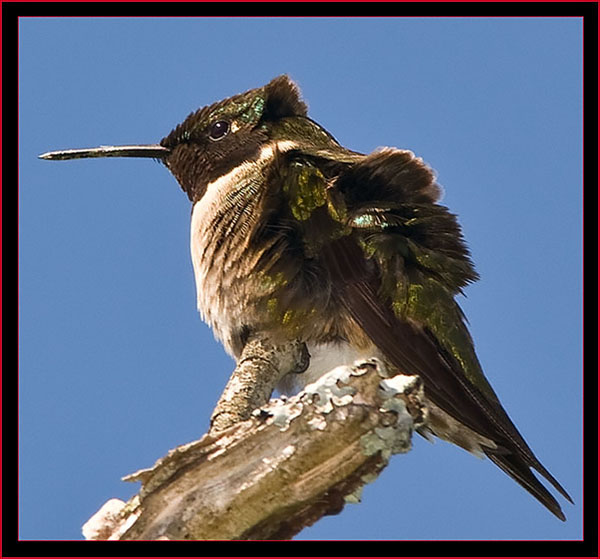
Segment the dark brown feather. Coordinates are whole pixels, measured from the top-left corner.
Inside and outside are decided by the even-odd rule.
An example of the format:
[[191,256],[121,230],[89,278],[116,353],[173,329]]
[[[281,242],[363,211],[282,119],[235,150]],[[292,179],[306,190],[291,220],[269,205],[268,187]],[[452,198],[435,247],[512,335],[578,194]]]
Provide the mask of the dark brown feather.
[[424,380],[426,395],[432,402],[461,423],[497,444],[497,449],[484,449],[485,453],[500,467],[527,490],[560,519],[564,521],[564,515],[557,501],[531,473],[530,468],[534,468],[548,480],[565,498],[572,502],[567,492],[536,458],[500,404],[487,398],[468,381],[453,358],[443,351],[427,331],[421,327],[399,319],[378,294],[378,280],[369,270],[361,249],[350,236],[334,241],[324,249],[324,259],[330,263],[330,273],[339,297],[350,315],[395,367],[403,373],[420,375]]

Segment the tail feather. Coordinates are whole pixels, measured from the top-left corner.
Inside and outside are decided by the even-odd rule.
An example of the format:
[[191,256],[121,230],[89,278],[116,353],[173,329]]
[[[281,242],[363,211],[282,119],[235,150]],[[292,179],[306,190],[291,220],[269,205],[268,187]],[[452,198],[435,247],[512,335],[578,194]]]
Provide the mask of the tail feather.
[[[542,504],[560,520],[565,521],[566,518],[559,504],[556,500],[534,475],[531,471],[529,465],[516,454],[499,454],[489,449],[483,449],[487,457],[538,500]],[[561,494],[571,502],[573,502],[571,498],[555,479],[546,471],[547,475],[544,475]]]
[[542,464],[536,459],[535,463],[531,465],[534,469],[540,473],[562,496],[572,504],[574,504],[573,500],[567,492],[562,486]]

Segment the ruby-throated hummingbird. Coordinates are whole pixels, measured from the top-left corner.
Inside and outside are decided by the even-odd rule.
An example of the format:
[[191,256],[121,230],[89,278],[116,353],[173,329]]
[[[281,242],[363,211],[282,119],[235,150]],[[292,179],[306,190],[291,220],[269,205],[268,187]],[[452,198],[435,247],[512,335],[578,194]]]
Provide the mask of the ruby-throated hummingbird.
[[337,365],[352,364],[357,358],[376,356],[401,373],[418,375],[423,379],[429,412],[423,435],[433,434],[479,455],[487,456],[560,519],[566,519],[557,501],[532,473],[535,469],[572,503],[570,496],[535,456],[505,411],[482,371],[456,295],[477,277],[455,216],[438,203],[440,192],[433,170],[411,152],[387,147],[366,155],[342,147],[329,132],[309,118],[298,88],[287,76],[279,76],[266,85],[199,109],[188,117],[156,145],[125,146],[51,152],[39,157],[52,160],[115,156],[156,158],[166,164],[192,202],[191,247],[199,311],[232,356],[238,358],[251,333],[265,334],[275,344],[296,341],[306,344],[311,360],[304,374],[290,374],[282,380],[284,391],[301,378],[307,383]]

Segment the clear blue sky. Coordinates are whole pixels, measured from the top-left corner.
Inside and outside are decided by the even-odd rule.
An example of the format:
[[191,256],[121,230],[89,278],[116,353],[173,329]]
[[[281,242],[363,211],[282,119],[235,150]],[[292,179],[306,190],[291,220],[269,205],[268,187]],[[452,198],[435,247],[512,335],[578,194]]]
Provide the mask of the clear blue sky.
[[366,153],[382,145],[411,149],[434,167],[445,190],[444,203],[458,214],[481,278],[462,300],[484,369],[515,423],[541,460],[573,496],[576,506],[563,502],[568,521],[562,524],[495,466],[441,441],[431,444],[415,436],[413,451],[396,457],[376,482],[366,487],[361,505],[348,505],[340,515],[323,519],[298,539],[580,539],[582,532],[582,166],[582,25],[579,19],[206,19],[200,18],[22,19],[20,25],[20,537],[27,539],[80,539],[80,527],[109,497],[129,498],[139,487],[119,481],[121,476],[151,465],[172,447],[199,438],[234,365],[195,311],[195,288],[189,252],[189,202],[165,167],[150,160],[41,161],[36,155],[52,149],[157,142],[194,109],[289,73],[298,82],[309,105],[309,114],[347,147]]

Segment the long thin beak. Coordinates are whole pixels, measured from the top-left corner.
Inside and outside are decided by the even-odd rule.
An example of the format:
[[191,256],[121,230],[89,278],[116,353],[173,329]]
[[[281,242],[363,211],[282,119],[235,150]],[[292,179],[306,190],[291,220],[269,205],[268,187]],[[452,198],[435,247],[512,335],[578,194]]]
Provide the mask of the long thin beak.
[[58,151],[53,151],[41,154],[37,157],[47,160],[64,160],[86,158],[113,157],[140,157],[161,159],[170,153],[170,149],[157,144],[153,145],[106,146],[102,146],[95,148],[74,149]]

